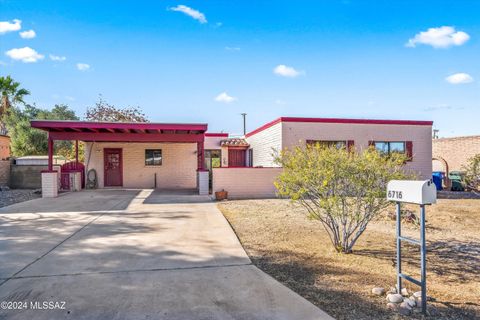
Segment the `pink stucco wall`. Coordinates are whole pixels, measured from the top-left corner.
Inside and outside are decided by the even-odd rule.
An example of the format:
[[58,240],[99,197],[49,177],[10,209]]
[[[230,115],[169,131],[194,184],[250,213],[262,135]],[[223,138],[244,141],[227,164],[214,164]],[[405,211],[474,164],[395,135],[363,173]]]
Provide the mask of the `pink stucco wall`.
[[227,137],[209,136],[205,136],[204,145],[204,149],[208,150],[215,149],[221,149],[221,147],[220,142],[225,139],[227,139]]
[[275,179],[281,172],[282,168],[213,168],[213,179],[212,188],[213,192],[217,191],[226,190],[229,194],[229,198],[271,198],[276,196],[276,189],[273,183]]
[[368,141],[413,141],[413,160],[406,163],[406,169],[411,170],[418,174],[419,178],[430,179],[432,172],[432,127],[427,125],[408,125],[386,124],[369,124],[335,123],[293,122],[282,122],[282,148],[291,148],[298,145],[305,145],[306,140],[354,140],[355,149],[359,151],[368,147]]

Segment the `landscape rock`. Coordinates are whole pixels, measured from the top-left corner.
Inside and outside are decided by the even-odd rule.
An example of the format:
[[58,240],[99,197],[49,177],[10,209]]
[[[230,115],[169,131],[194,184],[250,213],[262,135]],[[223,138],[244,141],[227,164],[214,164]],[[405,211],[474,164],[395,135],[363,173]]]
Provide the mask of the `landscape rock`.
[[412,309],[408,307],[406,307],[403,303],[399,306],[398,311],[401,315],[409,316],[407,315],[410,315],[412,313]]
[[40,195],[35,194],[33,190],[21,189],[6,189],[4,186],[2,190],[0,193],[0,207],[8,206],[15,203],[26,201],[40,197]]
[[414,313],[418,314],[422,312],[422,309],[418,307],[414,307],[416,308],[413,308],[413,313]]
[[416,306],[416,300],[412,297],[410,298],[405,298],[404,301],[406,303],[412,308]]
[[379,296],[383,295],[385,293],[385,289],[381,287],[376,287],[372,289],[372,293]]
[[396,287],[390,287],[389,293],[393,294],[397,293],[397,291]]
[[407,288],[402,288],[401,293],[403,296],[408,296],[409,294]]
[[401,308],[406,308],[411,310],[413,308],[407,303],[409,302],[404,301],[398,306]]
[[397,312],[399,308],[399,305],[394,303],[388,303],[387,306],[388,309],[393,311]]
[[387,296],[387,300],[392,303],[400,303],[404,300],[403,299],[402,295],[398,294],[388,294]]
[[414,292],[413,295],[415,298],[421,298],[422,292],[420,291],[416,291],[418,292]]

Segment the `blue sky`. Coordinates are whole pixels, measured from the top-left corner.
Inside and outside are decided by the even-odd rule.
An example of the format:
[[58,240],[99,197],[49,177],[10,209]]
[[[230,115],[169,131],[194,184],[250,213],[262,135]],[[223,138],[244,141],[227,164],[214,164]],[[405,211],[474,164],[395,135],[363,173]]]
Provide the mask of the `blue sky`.
[[0,1],[0,74],[12,76],[32,93],[27,102],[34,102],[40,107],[50,108],[56,103],[67,103],[82,117],[87,107],[93,106],[100,93],[108,101],[118,106],[140,106],[153,122],[208,122],[210,132],[240,133],[242,129],[241,111],[248,113],[247,126],[249,131],[280,116],[335,117],[433,120],[441,136],[480,134],[480,1],[257,1]]

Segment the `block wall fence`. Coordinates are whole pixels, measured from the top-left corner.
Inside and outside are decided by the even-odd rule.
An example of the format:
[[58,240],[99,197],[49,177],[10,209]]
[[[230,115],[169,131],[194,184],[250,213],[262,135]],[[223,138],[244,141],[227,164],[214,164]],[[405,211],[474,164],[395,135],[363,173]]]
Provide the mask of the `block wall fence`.
[[[432,148],[433,150],[433,158],[441,158],[447,162],[449,171],[461,171],[463,166],[467,164],[469,158],[470,158],[477,154],[480,154],[480,136],[467,136],[465,137],[443,138],[433,140]],[[440,161],[433,161],[433,171],[445,171],[444,164]]]

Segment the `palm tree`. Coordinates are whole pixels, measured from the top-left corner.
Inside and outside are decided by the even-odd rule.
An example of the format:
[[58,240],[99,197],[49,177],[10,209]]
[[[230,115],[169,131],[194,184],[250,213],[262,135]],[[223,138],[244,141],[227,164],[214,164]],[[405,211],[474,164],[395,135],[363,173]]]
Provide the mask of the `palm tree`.
[[24,104],[24,97],[30,94],[30,92],[23,88],[19,88],[20,84],[19,82],[16,82],[9,76],[5,77],[0,77],[0,91],[1,95],[0,110],[0,134],[6,134],[7,132],[3,118],[12,104],[20,103]]

